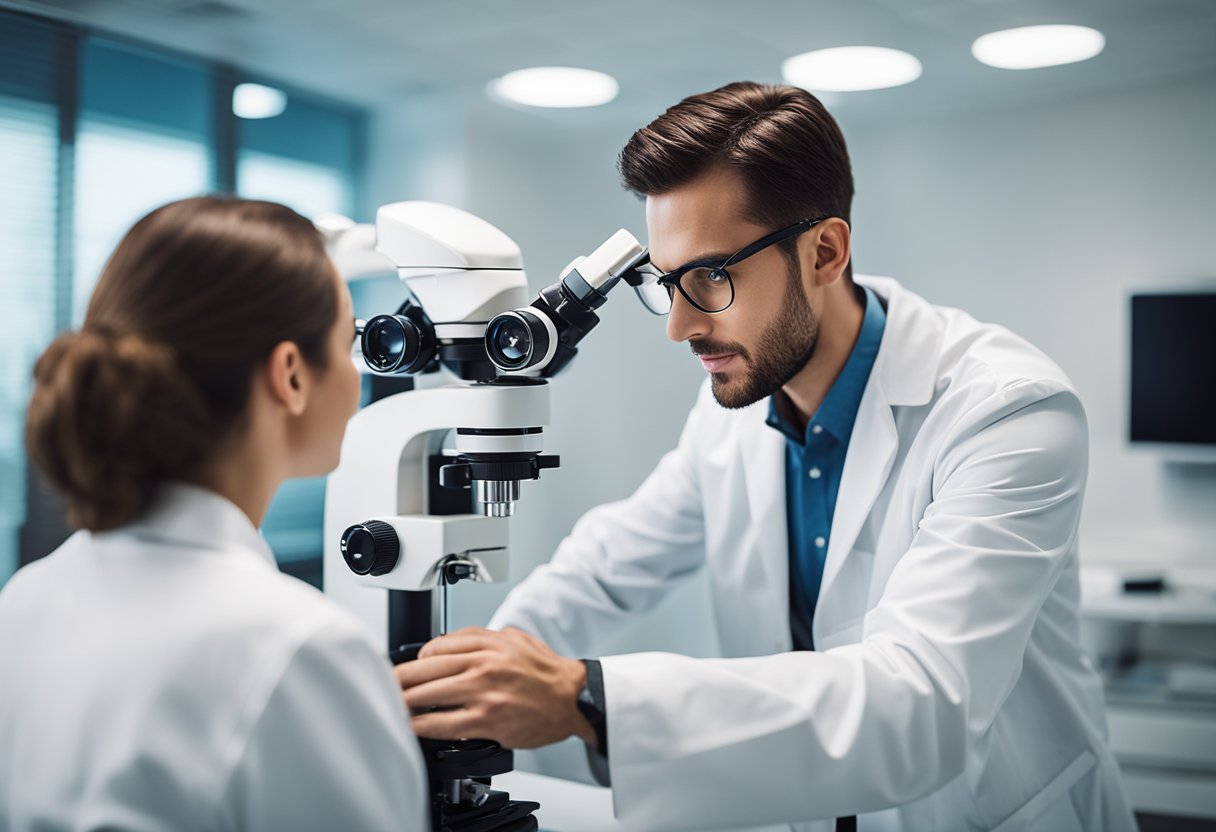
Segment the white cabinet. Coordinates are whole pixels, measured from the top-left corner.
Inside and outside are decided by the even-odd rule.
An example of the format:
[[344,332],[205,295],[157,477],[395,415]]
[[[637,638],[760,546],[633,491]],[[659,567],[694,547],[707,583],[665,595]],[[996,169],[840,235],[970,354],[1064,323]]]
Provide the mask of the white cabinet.
[[1128,797],[1135,810],[1161,814],[1216,818],[1216,706],[1128,700],[1111,693],[1108,697],[1108,718],[1111,746],[1120,764]]
[[1083,633],[1088,649],[1107,675],[1107,710],[1111,747],[1121,767],[1128,798],[1137,812],[1216,819],[1216,602],[1211,571],[1166,576],[1167,585],[1186,588],[1154,594],[1129,594],[1119,591],[1121,584],[1112,570],[1083,570]]

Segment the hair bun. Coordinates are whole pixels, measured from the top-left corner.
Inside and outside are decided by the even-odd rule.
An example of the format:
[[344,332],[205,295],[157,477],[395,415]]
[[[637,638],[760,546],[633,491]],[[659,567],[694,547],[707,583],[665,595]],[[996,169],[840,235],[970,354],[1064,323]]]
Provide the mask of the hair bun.
[[34,371],[34,390],[28,413],[26,444],[31,458],[50,482],[67,500],[70,523],[96,532],[128,523],[146,510],[160,481],[190,475],[205,456],[206,425],[198,423],[206,411],[197,388],[178,368],[170,349],[133,334],[119,335],[100,329],[88,328],[60,335],[37,361]]

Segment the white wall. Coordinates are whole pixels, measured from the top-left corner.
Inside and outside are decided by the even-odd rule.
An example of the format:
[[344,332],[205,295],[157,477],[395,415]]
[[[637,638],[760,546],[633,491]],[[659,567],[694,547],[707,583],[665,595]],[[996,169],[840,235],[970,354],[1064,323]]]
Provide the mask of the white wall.
[[1090,480],[1082,528],[1083,558],[1216,566],[1216,466],[1167,465],[1154,456],[1127,449],[1127,290],[1195,278],[1216,278],[1216,154],[1216,83],[1211,78],[1136,90],[1046,107],[991,111],[943,120],[860,129],[850,134],[858,192],[855,211],[857,266],[861,271],[892,274],[935,302],[965,308],[977,317],[1010,326],[1051,355],[1074,380],[1087,406],[1091,432]]
[[[1052,105],[960,114],[896,123],[841,119],[853,154],[858,193],[854,211],[856,264],[859,271],[892,275],[936,302],[961,307],[1020,332],[1055,358],[1074,379],[1088,407],[1091,426],[1091,480],[1083,524],[1084,557],[1216,565],[1216,468],[1165,465],[1154,457],[1132,453],[1125,446],[1126,288],[1216,274],[1216,251],[1211,232],[1216,216],[1216,84],[1206,79]],[[587,252],[620,226],[644,235],[643,207],[617,185],[615,155],[637,124],[600,113],[514,111],[480,100],[457,102],[424,99],[381,119],[375,131],[372,199],[431,198],[454,202],[499,225],[522,245],[533,290],[548,284],[574,255]],[[660,320],[651,318],[623,288],[601,311],[602,326],[586,340],[575,365],[553,383],[553,423],[546,446],[563,457],[563,467],[526,486],[514,526],[514,576],[521,577],[546,558],[584,509],[628,494],[674,442],[702,375],[686,348],[667,343]],[[713,651],[704,585],[698,578],[612,642],[612,650],[668,648],[699,656]],[[506,588],[461,586],[453,594],[454,623],[483,623]]]

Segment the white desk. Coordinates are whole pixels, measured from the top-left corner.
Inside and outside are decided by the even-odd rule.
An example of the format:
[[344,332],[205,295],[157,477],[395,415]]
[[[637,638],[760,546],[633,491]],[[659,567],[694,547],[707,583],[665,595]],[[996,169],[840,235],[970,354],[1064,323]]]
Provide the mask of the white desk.
[[[536,813],[541,832],[624,832],[627,828],[613,818],[611,793],[609,789],[521,771],[493,777],[493,788],[507,790],[513,799],[537,801],[542,806]],[[788,832],[790,826],[782,824],[777,826],[750,827],[723,832]],[[828,830],[834,829],[834,822],[828,821],[824,827]]]
[[610,789],[519,771],[493,777],[493,788],[508,791],[513,799],[534,800],[542,805],[536,814],[542,832],[622,832],[625,828],[614,819]]

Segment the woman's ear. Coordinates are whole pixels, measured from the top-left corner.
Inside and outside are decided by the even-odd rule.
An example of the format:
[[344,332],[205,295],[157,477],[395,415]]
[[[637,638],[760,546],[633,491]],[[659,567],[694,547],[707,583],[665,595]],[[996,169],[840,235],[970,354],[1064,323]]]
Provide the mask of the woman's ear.
[[307,404],[309,389],[309,378],[303,358],[297,345],[289,340],[278,344],[272,351],[265,364],[267,383],[272,399],[284,407],[290,415],[297,416],[303,413]]

